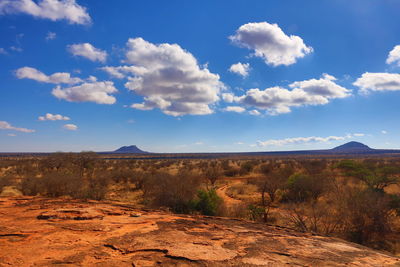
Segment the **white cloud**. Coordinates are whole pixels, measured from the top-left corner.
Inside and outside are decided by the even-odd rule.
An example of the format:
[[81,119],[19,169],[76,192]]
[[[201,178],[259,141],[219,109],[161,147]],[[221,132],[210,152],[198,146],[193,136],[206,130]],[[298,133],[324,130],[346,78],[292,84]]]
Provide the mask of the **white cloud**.
[[230,112],[242,113],[246,111],[246,109],[242,107],[238,106],[228,106],[223,110]]
[[390,52],[386,61],[387,64],[391,64],[393,63],[398,65],[399,67],[400,65],[400,45],[396,45]]
[[55,114],[47,113],[46,114],[45,116],[39,116],[38,120],[39,119],[41,121],[52,120],[50,121],[62,120],[67,121],[65,120],[70,120],[70,118],[66,116],[63,116],[59,114]]
[[14,137],[18,135],[15,134],[10,133],[6,135],[9,135],[7,136]]
[[92,61],[98,61],[104,63],[106,60],[107,56],[107,52],[96,48],[92,45],[89,43],[82,43],[80,44],[76,44],[68,45],[67,48],[68,51],[75,56],[81,56],[88,59]]
[[353,136],[356,137],[362,137],[366,135],[363,133],[354,133]]
[[2,0],[0,3],[0,14],[4,14],[23,13],[31,15],[38,18],[49,19],[53,21],[62,20],[66,20],[72,24],[91,24],[91,19],[85,8],[79,5],[73,0],[40,0],[36,2],[32,0]]
[[97,82],[97,77],[90,75],[87,79],[87,81],[92,82]]
[[100,69],[106,72],[113,77],[116,78],[120,79],[125,78],[130,75],[130,76],[140,74],[144,74],[148,71],[147,68],[143,67],[134,66],[130,65],[132,66],[120,66],[114,67],[110,66],[102,67]]
[[0,48],[0,54],[7,54],[7,52],[4,48]]
[[255,110],[250,110],[249,113],[250,115],[257,116],[261,115],[261,113],[257,110],[253,109]]
[[242,142],[237,142],[233,144],[237,145],[244,145],[246,143]]
[[385,130],[382,130],[381,132],[382,134],[386,134],[389,133]]
[[247,77],[249,74],[250,68],[250,64],[248,63],[244,63],[238,62],[238,63],[231,65],[229,69],[230,72],[235,73],[242,76],[243,77]]
[[62,127],[67,130],[76,131],[78,128],[76,125],[72,124],[66,124]]
[[302,58],[313,51],[312,47],[307,47],[299,36],[292,35],[287,36],[277,24],[272,24],[265,22],[261,22],[259,23],[248,23],[243,25],[237,30],[235,35],[229,37],[235,44],[255,51],[254,55],[263,58],[267,64],[274,66],[285,65],[295,64],[298,58]]
[[318,137],[314,136],[308,137],[299,137],[280,139],[272,139],[264,141],[258,141],[257,144],[262,147],[271,146],[281,146],[293,144],[300,144],[309,143],[324,142],[335,141],[344,140],[348,138],[351,138],[351,135],[347,135],[345,136],[338,136]]
[[352,84],[360,88],[359,92],[363,94],[367,94],[371,91],[396,91],[400,90],[400,74],[392,73],[370,73],[366,72]]
[[193,143],[196,145],[203,145],[204,143],[200,141],[198,142]]
[[85,83],[73,87],[63,88],[58,86],[52,90],[52,94],[57,98],[66,100],[70,102],[94,102],[100,104],[114,104],[116,101],[115,97],[109,94],[119,92],[114,86],[113,82],[109,81],[104,81],[100,82]]
[[71,78],[70,73],[62,72],[55,73],[49,76],[38,70],[34,68],[28,67],[23,67],[16,70],[16,74],[17,78],[22,79],[31,79],[40,82],[58,84],[64,83],[67,84],[74,84],[82,82],[83,81],[79,78]]
[[293,83],[288,86],[294,89],[299,89],[305,92],[310,95],[317,96],[321,96],[327,98],[327,99],[332,98],[344,98],[349,96],[349,90],[345,88],[338,85],[331,80],[336,78],[327,74],[324,74],[322,79],[312,79]]
[[322,78],[326,79],[324,80],[329,80],[333,81],[337,80],[337,78],[333,76],[326,73],[323,73],[322,76]]
[[295,107],[311,105],[321,105],[328,104],[331,99],[348,97],[351,94],[349,90],[334,83],[331,79],[326,79],[325,76],[322,78],[295,82],[289,85],[290,90],[280,87],[273,87],[262,90],[257,88],[248,90],[245,95],[239,97],[235,97],[235,102],[241,103],[247,106],[255,107],[255,108],[267,110],[270,115],[277,115],[291,112],[291,108]]
[[211,73],[206,67],[199,65],[196,59],[193,55],[176,44],[153,44],[140,38],[129,39],[127,44],[128,48],[125,63],[132,64],[135,68],[131,67],[129,71],[131,75],[125,85],[130,90],[144,97],[144,102],[133,104],[132,107],[137,109],[148,110],[158,108],[166,114],[174,116],[179,116],[188,114],[197,115],[211,114],[213,111],[210,106],[218,101],[220,91],[224,88],[224,84],[220,80],[219,75]]
[[233,103],[235,99],[235,96],[231,93],[224,93],[222,94],[222,98],[225,102],[229,103]]
[[33,130],[25,128],[20,128],[12,126],[12,125],[5,121],[0,121],[0,130],[10,130],[22,132],[29,133],[35,132],[35,130]]
[[45,38],[47,40],[54,40],[56,37],[56,33],[52,32],[48,32]]
[[24,50],[20,47],[16,46],[10,46],[10,50],[17,52],[21,52]]

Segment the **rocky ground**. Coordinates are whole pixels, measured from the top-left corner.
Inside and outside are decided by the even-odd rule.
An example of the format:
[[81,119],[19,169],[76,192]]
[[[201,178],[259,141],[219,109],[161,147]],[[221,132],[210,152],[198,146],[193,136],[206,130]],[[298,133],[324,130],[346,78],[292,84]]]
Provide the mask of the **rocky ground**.
[[131,206],[118,203],[94,202],[82,202],[74,200],[19,197],[0,198],[0,266],[116,266],[120,267],[131,266],[284,266],[400,266],[400,258],[395,257],[338,239],[297,232],[291,229],[226,218],[176,215],[160,211],[138,210]]

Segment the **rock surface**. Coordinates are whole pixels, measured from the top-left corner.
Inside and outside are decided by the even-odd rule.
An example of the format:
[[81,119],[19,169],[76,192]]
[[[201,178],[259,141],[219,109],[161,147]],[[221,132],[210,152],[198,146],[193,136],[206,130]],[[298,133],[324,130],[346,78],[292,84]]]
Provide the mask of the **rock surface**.
[[14,198],[0,198],[0,266],[116,266],[120,267],[131,266],[256,266],[400,266],[400,259],[368,248],[338,239],[297,232],[291,229],[226,218],[177,215],[159,211],[138,210],[126,204],[89,201],[85,202],[65,199],[50,199],[34,197],[16,197]]

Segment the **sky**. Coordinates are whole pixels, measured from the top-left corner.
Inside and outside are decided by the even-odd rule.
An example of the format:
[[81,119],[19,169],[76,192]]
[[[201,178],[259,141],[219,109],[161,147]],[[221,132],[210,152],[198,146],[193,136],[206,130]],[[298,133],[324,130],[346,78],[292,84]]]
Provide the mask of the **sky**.
[[311,0],[305,1],[283,0],[223,0],[217,1],[157,0],[141,1],[131,0],[109,1],[81,0],[0,0],[0,152],[111,151],[125,145],[135,145],[144,150],[154,152],[226,152],[275,151],[331,148],[350,141],[358,141],[375,148],[400,148],[400,2],[396,0]]

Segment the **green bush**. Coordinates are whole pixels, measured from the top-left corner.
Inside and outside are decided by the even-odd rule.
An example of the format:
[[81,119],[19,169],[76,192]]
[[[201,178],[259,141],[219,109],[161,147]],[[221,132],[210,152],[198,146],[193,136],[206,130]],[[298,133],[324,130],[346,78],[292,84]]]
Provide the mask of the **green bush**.
[[220,207],[222,203],[222,199],[219,197],[214,189],[212,189],[207,191],[205,190],[199,190],[197,194],[197,198],[192,201],[192,205],[194,209],[200,212],[201,214],[206,215],[213,216],[217,215]]
[[265,208],[261,207],[262,206],[253,205],[249,205],[248,208],[249,216],[250,220],[255,221],[261,221],[265,213]]

